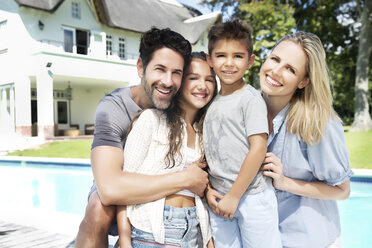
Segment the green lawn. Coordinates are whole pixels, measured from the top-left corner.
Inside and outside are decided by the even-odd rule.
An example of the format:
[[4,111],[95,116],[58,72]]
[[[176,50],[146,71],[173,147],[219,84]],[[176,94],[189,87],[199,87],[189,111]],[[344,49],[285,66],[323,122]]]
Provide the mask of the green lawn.
[[58,141],[44,144],[34,149],[30,149],[26,150],[13,152],[6,155],[13,156],[18,156],[41,157],[47,157],[70,158],[90,158],[90,151],[92,139],[85,140]]
[[[90,158],[90,148],[92,141],[91,139],[88,140],[81,140],[61,141],[49,143],[41,146],[36,149],[33,149],[15,152],[8,154],[14,156],[48,157],[78,158]],[[350,156],[350,163],[352,168],[357,168],[372,169],[372,130],[366,132],[351,132],[345,131],[345,137],[347,146]],[[348,130],[347,126],[345,129]]]
[[372,169],[372,130],[364,132],[345,132],[345,138],[350,157],[350,162],[351,168],[368,169]]

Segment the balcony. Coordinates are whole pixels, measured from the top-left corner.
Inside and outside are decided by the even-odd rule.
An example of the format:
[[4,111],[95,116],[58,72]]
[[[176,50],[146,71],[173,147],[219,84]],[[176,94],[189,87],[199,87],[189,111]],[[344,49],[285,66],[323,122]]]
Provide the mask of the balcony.
[[45,39],[39,40],[41,47],[41,51],[54,52],[72,54],[77,54],[86,56],[94,58],[105,59],[114,61],[118,61],[123,60],[121,61],[132,60],[137,60],[139,56],[139,53],[134,53],[122,52],[122,50],[111,50],[107,51],[106,48],[102,49],[93,48],[89,46],[79,45],[74,44],[73,46],[67,47],[65,43],[60,41],[51,40]]

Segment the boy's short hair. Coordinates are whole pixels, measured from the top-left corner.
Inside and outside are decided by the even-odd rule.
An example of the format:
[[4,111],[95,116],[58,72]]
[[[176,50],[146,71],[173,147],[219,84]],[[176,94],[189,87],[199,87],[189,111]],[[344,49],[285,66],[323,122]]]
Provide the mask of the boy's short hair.
[[151,29],[143,34],[141,38],[139,50],[140,56],[144,70],[145,71],[148,64],[151,60],[155,51],[164,47],[169,48],[181,54],[184,60],[184,69],[189,62],[192,48],[189,41],[185,39],[182,35],[168,28],[164,29],[160,29],[153,27]]
[[246,42],[247,48],[249,55],[253,55],[253,47],[252,32],[252,28],[245,22],[238,19],[233,20],[222,23],[216,25],[211,28],[208,34],[208,51],[211,55],[217,41],[225,39],[230,40],[245,40]]

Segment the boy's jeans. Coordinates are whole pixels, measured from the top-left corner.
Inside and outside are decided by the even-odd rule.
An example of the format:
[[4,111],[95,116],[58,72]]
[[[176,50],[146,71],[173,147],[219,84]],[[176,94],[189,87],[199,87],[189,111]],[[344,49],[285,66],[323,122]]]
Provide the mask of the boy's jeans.
[[225,219],[221,216],[216,215],[209,209],[212,232],[214,243],[216,248],[237,248],[241,247],[248,248],[282,248],[280,234],[278,226],[278,216],[277,201],[273,186],[270,186],[263,191],[259,193],[251,195],[246,194],[241,198],[233,219]]

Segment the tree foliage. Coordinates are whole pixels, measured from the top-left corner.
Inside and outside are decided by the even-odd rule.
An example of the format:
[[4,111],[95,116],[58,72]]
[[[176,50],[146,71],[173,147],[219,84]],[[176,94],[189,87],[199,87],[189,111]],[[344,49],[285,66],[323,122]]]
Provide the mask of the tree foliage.
[[253,82],[256,87],[258,87],[259,83],[258,79],[259,69],[264,61],[268,53],[274,46],[279,39],[295,28],[295,19],[293,18],[294,10],[292,7],[286,4],[278,4],[273,0],[264,0],[262,1],[253,1],[249,3],[242,4],[238,7],[241,18],[248,21],[252,27],[253,31],[254,47],[254,53],[256,56],[255,62],[252,68],[248,71],[246,76],[248,82]]
[[[264,60],[265,56],[279,38],[295,30],[300,30],[314,33],[319,36],[323,43],[327,56],[327,62],[329,66],[333,83],[334,107],[346,124],[351,124],[354,117],[354,110],[355,96],[354,92],[356,73],[356,65],[358,50],[358,37],[361,28],[360,21],[361,13],[364,6],[364,2],[368,0],[264,0],[204,0],[200,1],[212,9],[215,8],[221,9],[225,17],[230,16],[234,18],[239,18],[248,22],[253,26],[253,35],[256,42],[254,50],[258,58],[254,66],[247,76],[251,82],[257,80],[255,76]],[[370,112],[372,100],[370,96],[369,100]],[[370,95],[372,93],[370,85],[369,90]],[[371,67],[371,58],[368,63]]]
[[359,43],[357,61],[356,69],[355,92],[355,110],[354,121],[352,126],[351,131],[363,131],[372,129],[372,122],[369,110],[370,108],[368,104],[368,74],[372,49],[372,0],[366,0],[364,4],[363,9],[360,20],[361,24],[361,30],[359,34]]

